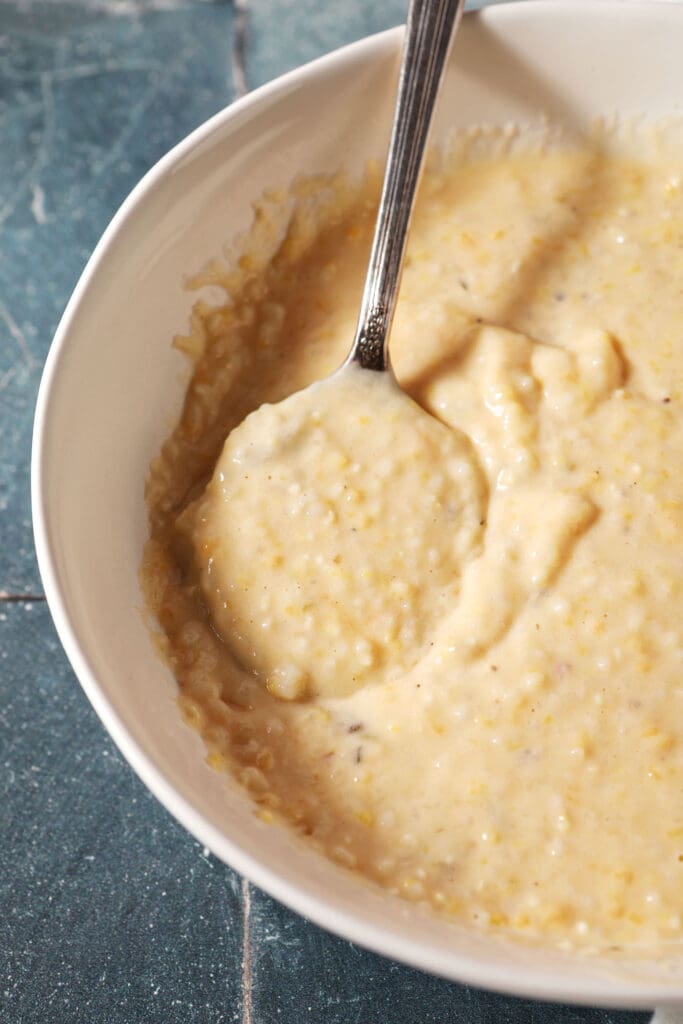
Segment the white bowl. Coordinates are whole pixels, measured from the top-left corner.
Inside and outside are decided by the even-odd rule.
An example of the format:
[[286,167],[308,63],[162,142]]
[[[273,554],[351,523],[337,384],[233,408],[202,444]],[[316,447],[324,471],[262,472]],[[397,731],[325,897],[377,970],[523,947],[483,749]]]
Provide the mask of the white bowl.
[[[283,902],[328,929],[379,952],[449,978],[513,993],[550,999],[634,1007],[683,1003],[683,959],[622,964],[584,955],[565,955],[472,933],[377,891],[320,857],[286,829],[260,823],[244,793],[229,778],[206,767],[202,742],[180,719],[172,676],[158,658],[142,615],[138,571],[147,528],[142,486],[149,466],[178,413],[188,372],[182,357],[169,346],[172,335],[186,326],[192,298],[182,287],[183,275],[197,269],[250,221],[250,204],[266,187],[285,184],[301,172],[360,168],[368,156],[384,157],[401,31],[396,30],[359,42],[284,77],[234,104],[198,129],[151,170],[121,208],[96,249],[65,312],[46,363],[36,411],[32,473],[36,549],[45,590],[59,635],[84,689],[124,756],[170,812],[219,857]],[[683,8],[668,3],[615,0],[526,0],[465,17],[434,128],[437,140],[471,122],[533,121],[542,112],[580,133],[597,114],[644,112],[653,117],[680,112],[683,93]]]

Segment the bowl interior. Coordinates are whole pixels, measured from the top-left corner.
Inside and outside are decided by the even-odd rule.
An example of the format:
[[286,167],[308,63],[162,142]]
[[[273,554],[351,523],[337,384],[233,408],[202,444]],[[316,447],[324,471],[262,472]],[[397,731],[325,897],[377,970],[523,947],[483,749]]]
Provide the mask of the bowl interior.
[[[148,466],[177,417],[189,369],[169,344],[174,334],[185,327],[194,297],[182,288],[184,276],[198,269],[249,223],[252,202],[266,188],[285,184],[301,173],[361,169],[368,157],[384,157],[401,35],[396,31],[366,40],[281,79],[214,118],[160,162],[126,202],[97,249],[64,316],[47,363],[36,416],[33,477],[36,544],[47,596],[64,646],[87,693],[123,753],[168,809],[214,852],[281,900],[327,927],[376,950],[446,976],[517,993],[557,999],[636,1006],[683,1000],[683,963],[648,959],[624,964],[543,951],[476,935],[377,892],[319,857],[286,830],[258,822],[247,799],[229,778],[206,767],[202,742],[179,719],[172,676],[157,657],[143,613],[137,574],[147,526],[143,487]],[[444,140],[457,128],[476,122],[536,121],[543,113],[580,136],[596,115],[643,113],[651,117],[680,113],[683,96],[683,10],[673,4],[616,0],[528,0],[466,16],[455,48],[435,126],[436,139]]]

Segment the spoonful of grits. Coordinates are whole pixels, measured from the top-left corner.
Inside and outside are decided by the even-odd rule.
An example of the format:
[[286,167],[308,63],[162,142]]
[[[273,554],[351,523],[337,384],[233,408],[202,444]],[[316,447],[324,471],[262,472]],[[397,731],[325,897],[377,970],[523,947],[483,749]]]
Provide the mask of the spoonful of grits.
[[332,375],[277,404],[261,406],[230,433],[196,513],[194,539],[202,587],[215,628],[243,666],[254,672],[274,695],[284,699],[344,696],[367,684],[400,677],[423,657],[437,628],[457,599],[464,567],[480,550],[486,489],[466,436],[431,417],[399,388],[389,363],[388,338],[397,296],[410,219],[432,115],[449,48],[462,12],[463,0],[412,0],[407,25],[394,122],[378,215],[355,339],[344,365]]

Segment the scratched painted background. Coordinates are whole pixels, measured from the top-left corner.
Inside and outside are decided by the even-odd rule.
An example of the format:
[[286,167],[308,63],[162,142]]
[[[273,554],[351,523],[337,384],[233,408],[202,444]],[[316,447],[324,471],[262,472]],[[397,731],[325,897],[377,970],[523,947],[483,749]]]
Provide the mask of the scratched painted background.
[[621,1024],[647,1020],[648,1015],[543,1005],[500,997],[425,976],[331,937],[278,905],[210,856],[151,798],[115,750],[87,703],[58,644],[44,600],[32,549],[28,471],[32,413],[42,365],[62,309],[99,235],[126,194],[157,158],[195,126],[248,89],[344,43],[403,21],[404,0],[249,0],[238,3],[191,0],[0,0],[0,1023],[143,1024],[243,1022],[249,1024],[320,1022],[335,1024],[437,1024],[493,1022],[560,1024]]

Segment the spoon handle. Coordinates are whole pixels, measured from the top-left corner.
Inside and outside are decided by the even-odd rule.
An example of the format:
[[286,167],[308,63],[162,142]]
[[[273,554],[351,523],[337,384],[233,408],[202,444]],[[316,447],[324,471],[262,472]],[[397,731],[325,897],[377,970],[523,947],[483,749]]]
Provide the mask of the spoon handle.
[[423,161],[424,150],[439,87],[451,43],[460,20],[465,0],[411,0],[405,35],[396,107],[375,231],[355,338],[347,362],[354,362],[364,368],[381,371],[389,369],[388,338],[397,296],[409,225]]

